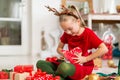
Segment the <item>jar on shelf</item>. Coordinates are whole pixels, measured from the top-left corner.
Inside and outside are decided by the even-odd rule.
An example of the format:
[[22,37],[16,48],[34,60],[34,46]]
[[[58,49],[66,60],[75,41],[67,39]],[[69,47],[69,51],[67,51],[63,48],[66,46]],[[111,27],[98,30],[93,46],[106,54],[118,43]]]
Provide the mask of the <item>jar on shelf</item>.
[[103,40],[108,49],[108,52],[103,55],[102,58],[105,59],[112,59],[112,52],[113,46],[112,48],[113,42],[115,39],[115,37],[113,33],[112,32],[111,28],[108,28],[108,30],[104,32],[103,36]]

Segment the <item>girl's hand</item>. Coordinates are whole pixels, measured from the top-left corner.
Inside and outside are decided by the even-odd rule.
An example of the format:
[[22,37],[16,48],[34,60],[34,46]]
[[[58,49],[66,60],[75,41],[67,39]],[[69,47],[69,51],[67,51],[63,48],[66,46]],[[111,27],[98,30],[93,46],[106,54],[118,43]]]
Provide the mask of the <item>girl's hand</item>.
[[79,64],[83,64],[83,63],[87,62],[87,61],[86,57],[82,56],[82,52],[80,53],[75,53],[75,56],[77,57],[71,58],[77,61],[75,63]]

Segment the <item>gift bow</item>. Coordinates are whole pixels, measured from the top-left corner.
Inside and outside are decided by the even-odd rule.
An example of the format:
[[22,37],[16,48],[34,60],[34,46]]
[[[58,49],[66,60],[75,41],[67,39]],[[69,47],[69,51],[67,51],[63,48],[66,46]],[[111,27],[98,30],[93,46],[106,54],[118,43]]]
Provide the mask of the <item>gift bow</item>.
[[60,59],[59,59],[55,56],[53,57],[48,57],[47,56],[46,61],[48,61],[57,65],[58,65],[62,62],[64,62],[64,60]]

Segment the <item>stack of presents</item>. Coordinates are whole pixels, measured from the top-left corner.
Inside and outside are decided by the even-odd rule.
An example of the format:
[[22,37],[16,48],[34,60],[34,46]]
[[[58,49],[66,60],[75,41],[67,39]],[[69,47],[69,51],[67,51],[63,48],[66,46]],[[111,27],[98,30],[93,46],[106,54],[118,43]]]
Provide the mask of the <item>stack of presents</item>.
[[13,70],[10,70],[4,69],[1,71],[0,72],[0,80],[60,80],[60,77],[59,76],[55,76],[51,74],[47,74],[46,72],[42,72],[41,69],[36,69],[38,70],[34,71],[33,65],[18,65],[16,66],[15,66]]

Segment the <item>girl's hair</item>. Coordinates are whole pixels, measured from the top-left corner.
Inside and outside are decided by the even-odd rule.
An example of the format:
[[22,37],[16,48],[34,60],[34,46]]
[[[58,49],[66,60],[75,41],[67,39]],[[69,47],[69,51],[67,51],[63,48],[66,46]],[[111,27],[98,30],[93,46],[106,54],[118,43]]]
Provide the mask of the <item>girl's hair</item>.
[[79,19],[78,14],[77,14],[75,9],[70,7],[67,7],[69,8],[67,9],[75,15],[68,14],[64,14],[59,16],[60,23],[61,21],[65,21],[66,17],[71,16],[75,18],[75,19]]
[[60,23],[62,21],[64,21],[68,19],[65,17],[69,17],[69,16],[74,18],[75,19],[80,19],[81,21],[81,25],[85,27],[86,25],[82,17],[81,16],[81,15],[78,9],[76,9],[78,8],[73,5],[69,6],[67,9],[65,6],[61,6],[62,11],[60,12],[58,11],[54,8],[48,7],[50,6],[44,6],[49,9],[49,11],[55,12],[53,13],[58,16],[59,16]]
[[69,18],[66,17],[69,17],[75,19],[80,19],[81,21],[81,26],[83,27],[87,26],[86,25],[82,17],[81,16],[81,15],[76,7],[72,5],[73,6],[69,6],[68,9],[68,10],[74,14],[75,15],[68,14],[64,14],[59,16],[59,20],[60,22],[65,21]]

